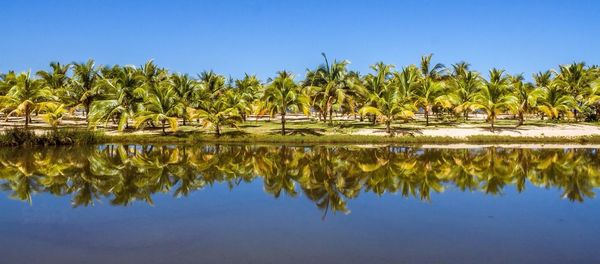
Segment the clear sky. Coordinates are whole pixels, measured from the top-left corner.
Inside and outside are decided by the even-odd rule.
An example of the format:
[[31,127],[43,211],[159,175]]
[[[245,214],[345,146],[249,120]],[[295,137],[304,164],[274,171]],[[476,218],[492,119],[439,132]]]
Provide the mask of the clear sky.
[[46,69],[49,61],[74,62],[94,58],[98,64],[143,64],[148,58],[173,71],[194,74],[211,69],[223,74],[238,77],[246,72],[257,74],[264,79],[285,68],[303,76],[306,68],[313,68],[321,62],[320,52],[326,52],[330,58],[347,59],[352,63],[350,68],[365,73],[369,72],[369,66],[380,60],[398,66],[417,63],[422,54],[434,53],[434,62],[441,62],[447,65],[463,60],[471,63],[474,69],[487,72],[490,67],[501,67],[512,73],[525,73],[528,77],[534,72],[581,60],[591,64],[600,64],[600,1],[380,1],[374,0],[352,1],[312,1],[308,0],[254,1],[92,1],[65,0],[61,1],[22,1],[0,0],[0,23],[2,30],[0,41],[0,72],[10,70]]

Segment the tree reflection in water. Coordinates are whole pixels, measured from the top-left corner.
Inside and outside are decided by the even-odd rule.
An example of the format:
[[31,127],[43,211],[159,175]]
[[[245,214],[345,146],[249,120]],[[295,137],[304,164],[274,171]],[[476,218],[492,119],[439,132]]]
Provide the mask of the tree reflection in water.
[[347,202],[365,192],[378,194],[395,193],[428,201],[433,193],[440,193],[454,187],[461,191],[478,191],[492,195],[500,195],[506,186],[513,186],[519,192],[524,192],[527,185],[542,188],[558,188],[568,200],[581,202],[595,196],[594,189],[599,186],[600,163],[597,149],[539,149],[517,148],[433,149],[389,146],[385,147],[291,146],[207,145],[200,147],[182,146],[126,145],[103,145],[92,147],[82,147],[30,149],[0,149],[0,188],[8,192],[12,198],[31,202],[32,194],[43,192],[59,196],[72,196],[72,206],[88,206],[100,199],[107,199],[114,205],[127,205],[135,201],[144,201],[152,205],[152,195],[156,193],[172,193],[175,197],[185,196],[214,184],[226,184],[231,188],[256,180],[262,180],[265,192],[277,198],[282,195],[295,196],[301,193],[313,202],[325,215],[329,212],[349,212]]

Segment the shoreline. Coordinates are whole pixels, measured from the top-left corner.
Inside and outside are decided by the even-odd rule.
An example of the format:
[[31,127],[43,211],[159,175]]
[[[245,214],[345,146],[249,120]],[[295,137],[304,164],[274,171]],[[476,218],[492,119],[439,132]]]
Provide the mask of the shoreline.
[[290,129],[288,135],[280,135],[276,129],[255,130],[257,128],[235,129],[229,129],[220,136],[201,130],[190,128],[162,135],[160,130],[155,129],[151,130],[118,132],[111,130],[90,130],[86,128],[77,127],[52,130],[35,128],[27,130],[20,128],[5,129],[0,132],[0,146],[37,145],[75,145],[117,143],[130,144],[285,144],[341,144],[364,145],[392,144],[419,145],[428,147],[434,145],[442,145],[448,148],[453,146],[457,147],[480,146],[488,144],[502,145],[536,144],[540,146],[547,145],[564,146],[575,145],[600,146],[600,126],[577,124],[568,125],[526,126],[519,128],[503,128],[494,133],[479,127],[448,127],[406,128],[397,131],[394,137],[382,132],[380,128],[363,128],[359,130],[350,131],[336,130],[336,128],[328,128],[317,133],[312,130],[299,126],[294,129]]
[[398,136],[390,137],[386,136],[364,135],[349,135],[345,134],[331,135],[322,135],[318,136],[312,135],[266,135],[218,136],[202,134],[170,135],[165,136],[147,135],[108,135],[104,134],[99,137],[99,143],[130,143],[135,144],[139,143],[146,144],[193,143],[244,144],[284,144],[288,143],[311,144],[357,144],[361,145],[378,144],[415,144],[427,146],[430,145],[443,145],[447,146],[460,145],[467,146],[471,145],[476,146],[487,145],[491,144],[496,145],[512,145],[527,144],[548,145],[594,145],[600,147],[600,136],[595,135],[566,137],[550,136],[533,137],[529,136],[513,136],[491,135],[472,136],[462,137],[440,136]]

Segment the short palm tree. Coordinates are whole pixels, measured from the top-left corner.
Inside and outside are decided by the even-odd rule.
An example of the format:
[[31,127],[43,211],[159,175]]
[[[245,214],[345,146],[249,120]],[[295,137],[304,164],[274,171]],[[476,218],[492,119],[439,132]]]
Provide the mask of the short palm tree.
[[523,82],[524,78],[523,75],[515,75],[510,78],[511,80],[512,91],[514,96],[516,100],[513,106],[513,110],[518,116],[519,122],[517,126],[523,125],[525,118],[525,114],[529,112],[536,107],[539,98],[542,96],[543,92],[541,89],[536,89],[533,84]]
[[369,100],[369,104],[363,107],[358,111],[362,114],[372,114],[378,117],[386,126],[386,132],[392,135],[391,125],[394,120],[398,119],[402,119],[406,120],[413,117],[416,110],[416,108],[410,97],[407,97],[407,93],[402,89],[406,87],[399,85],[386,85],[384,89],[379,93],[375,93],[371,94],[371,98]]
[[586,99],[584,96],[585,91],[591,88],[596,78],[583,62],[578,63],[574,63],[566,65],[559,65],[559,71],[554,73],[556,76],[552,84],[559,87],[576,100],[578,108],[572,108],[573,115],[577,121],[578,117],[578,112]]
[[495,68],[490,71],[490,81],[486,80],[482,88],[474,99],[474,106],[478,109],[484,110],[487,115],[487,120],[491,125],[491,131],[494,132],[494,126],[497,116],[501,113],[511,108],[516,103],[516,99],[514,95],[508,93],[508,85],[509,81],[508,77],[504,75],[504,70],[500,70]]
[[262,107],[261,112],[267,112],[270,116],[274,116],[275,114],[279,114],[281,118],[281,134],[285,136],[286,115],[288,111],[296,112],[297,111],[301,111],[307,115],[309,108],[309,98],[301,90],[299,86],[295,83],[293,75],[289,72],[285,71],[280,71],[267,87],[264,93],[263,98],[265,105]]
[[262,95],[262,85],[259,79],[254,75],[245,74],[244,78],[235,81],[235,97],[236,101],[241,102],[234,105],[238,105],[238,111],[241,115],[242,121],[246,121],[248,115],[255,111],[257,109],[254,109],[255,103]]
[[427,127],[429,124],[429,116],[434,106],[439,104],[444,105],[448,105],[449,99],[443,96],[445,91],[444,83],[428,78],[427,78],[420,81],[416,90],[416,94],[417,98],[416,103],[423,109]]
[[224,94],[214,100],[203,100],[199,102],[197,109],[190,109],[191,118],[197,118],[202,120],[201,122],[204,127],[213,127],[217,136],[221,136],[221,128],[224,126],[234,126],[235,128],[237,122],[242,121],[239,111],[239,107],[240,101],[235,99],[236,94],[231,90],[227,90]]
[[15,78],[14,83],[8,91],[6,95],[0,97],[3,102],[4,107],[3,111],[10,111],[7,116],[17,115],[25,117],[25,128],[27,129],[29,124],[31,123],[31,113],[40,109],[47,102],[55,99],[51,91],[44,83],[41,79],[31,79],[30,72],[18,74]]
[[553,120],[557,120],[564,116],[571,117],[575,114],[572,110],[578,108],[577,103],[574,97],[566,93],[566,91],[555,85],[551,85],[543,89],[540,98],[541,101],[537,107],[537,109],[546,115]]
[[118,119],[117,126],[118,131],[122,131],[129,127],[129,119],[134,118],[136,112],[142,109],[143,97],[146,93],[137,77],[136,69],[132,66],[121,67],[117,66],[110,69],[111,74],[102,74],[98,82],[98,86],[104,91],[106,99],[97,100],[91,104],[89,123],[91,127],[96,127],[99,122],[107,123],[112,119]]
[[42,112],[42,119],[47,123],[54,129],[55,129],[59,126],[62,119],[67,111],[64,106],[64,104],[52,103],[45,103],[40,109],[41,114]]
[[149,123],[155,124],[160,123],[163,135],[166,134],[165,127],[168,124],[172,131],[177,131],[178,123],[177,117],[181,116],[183,109],[183,105],[178,98],[175,88],[171,86],[169,82],[161,82],[155,84],[153,90],[149,91],[144,100],[143,106],[143,110],[137,113],[135,120],[135,126],[138,128],[143,128]]

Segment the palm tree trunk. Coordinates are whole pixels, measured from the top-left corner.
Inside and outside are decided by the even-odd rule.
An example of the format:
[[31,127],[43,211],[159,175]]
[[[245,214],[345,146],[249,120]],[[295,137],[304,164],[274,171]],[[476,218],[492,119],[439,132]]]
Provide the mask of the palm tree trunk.
[[386,131],[391,137],[391,121],[389,118],[386,122]]
[[467,121],[468,121],[468,112],[466,109],[464,112],[464,120]]
[[90,104],[88,103],[85,104],[85,108],[84,112],[86,121],[89,125],[88,115],[90,110]]
[[329,124],[330,126],[333,125],[332,119],[333,117],[332,100],[334,98],[330,97],[329,97],[326,104],[326,108],[325,110],[329,115]]
[[494,124],[495,118],[490,118],[491,126],[491,132],[494,133]]
[[523,112],[519,112],[518,117],[519,117],[519,121],[517,127],[518,127],[524,124],[524,116]]
[[286,119],[285,118],[286,113],[284,112],[282,113],[281,114],[281,131],[282,135],[285,135],[286,131],[285,130]]
[[29,121],[30,112],[29,107],[26,107],[25,112],[25,129],[28,129]]
[[426,121],[426,126],[429,126],[429,112],[426,107],[424,110],[424,113]]
[[215,132],[217,136],[220,136],[221,134],[220,127],[217,123],[215,126]]
[[161,121],[162,125],[162,131],[163,135],[166,135],[166,132],[165,127],[166,126],[165,122],[166,124],[165,120],[163,120]]

